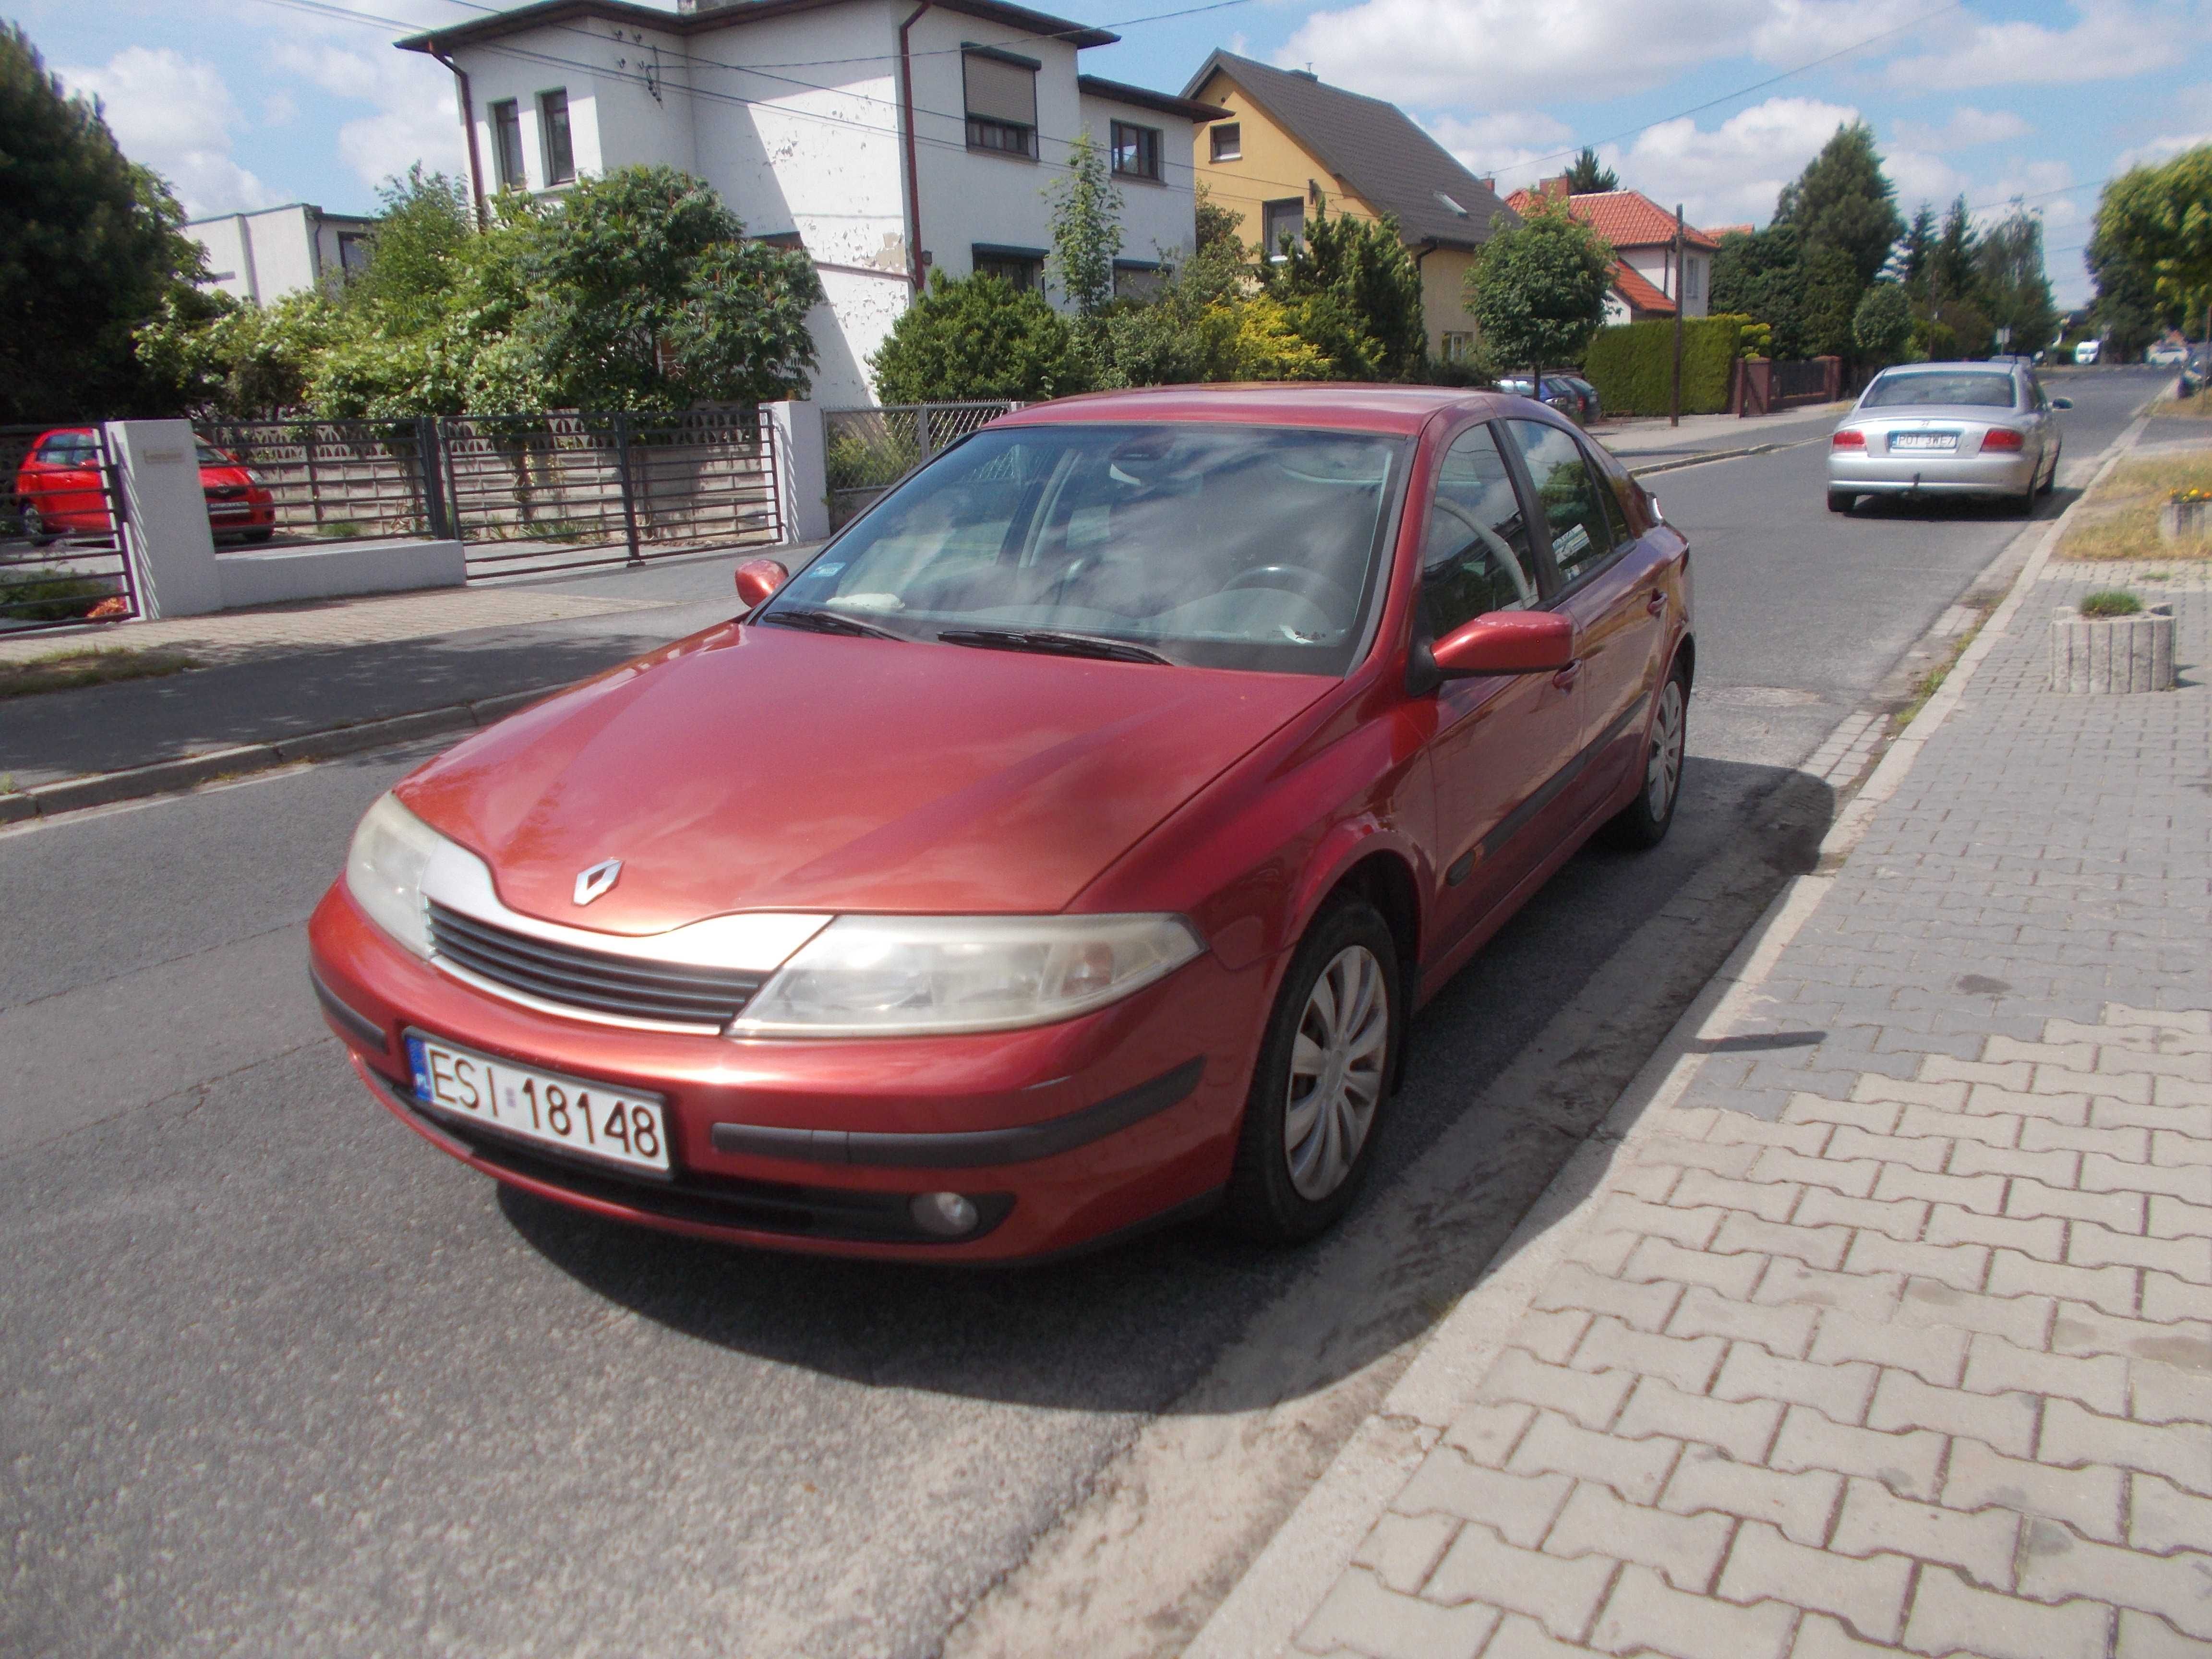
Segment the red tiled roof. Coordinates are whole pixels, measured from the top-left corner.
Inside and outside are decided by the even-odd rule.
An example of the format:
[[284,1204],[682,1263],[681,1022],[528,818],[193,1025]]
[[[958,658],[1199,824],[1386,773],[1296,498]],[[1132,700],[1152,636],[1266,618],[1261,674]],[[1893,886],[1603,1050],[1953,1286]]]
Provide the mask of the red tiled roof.
[[[1590,226],[1615,249],[1671,245],[1676,227],[1674,216],[1637,191],[1619,191],[1570,196],[1567,204],[1575,218]],[[1688,246],[1710,250],[1717,247],[1717,240],[1711,234],[1694,226],[1686,227],[1685,240]],[[1535,192],[1525,190],[1515,192],[1507,204],[1524,215]],[[1550,179],[1537,187],[1547,194],[1557,195]]]
[[1756,227],[1749,222],[1705,228],[1704,234],[1716,241],[1727,235],[1733,234],[1752,234],[1755,233]]
[[1626,263],[1615,262],[1613,288],[1636,313],[1655,312],[1672,315],[1675,308],[1674,301],[1662,290]]

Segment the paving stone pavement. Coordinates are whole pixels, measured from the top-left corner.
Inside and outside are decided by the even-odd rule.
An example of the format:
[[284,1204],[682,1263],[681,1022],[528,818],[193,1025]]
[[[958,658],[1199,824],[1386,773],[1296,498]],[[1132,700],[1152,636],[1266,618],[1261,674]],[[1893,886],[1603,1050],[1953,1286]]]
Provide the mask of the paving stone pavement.
[[1464,1404],[1295,1638],[1297,1652],[1389,1659],[1521,1659],[1594,1651],[1700,1659],[1828,1659],[1899,1652],[2030,1659],[2212,1654],[2212,593],[2194,573],[2152,591],[2175,600],[2184,685],[2172,694],[2095,697],[2046,691],[2045,618],[2116,572],[2049,565],[1776,964],[1734,1032],[1774,1046],[1712,1054],[1681,1097],[1614,1157],[1596,1211]]

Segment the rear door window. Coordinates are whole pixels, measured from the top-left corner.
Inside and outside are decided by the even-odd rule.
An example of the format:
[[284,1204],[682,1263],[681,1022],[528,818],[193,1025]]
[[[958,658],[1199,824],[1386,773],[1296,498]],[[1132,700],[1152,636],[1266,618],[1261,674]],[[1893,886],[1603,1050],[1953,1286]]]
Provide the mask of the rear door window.
[[1518,420],[1507,422],[1528,471],[1538,505],[1548,528],[1553,557],[1563,584],[1572,584],[1607,560],[1625,538],[1606,498],[1608,495],[1576,440],[1564,430],[1543,422]]
[[1473,426],[1452,442],[1441,463],[1424,541],[1421,597],[1424,616],[1434,638],[1441,638],[1476,616],[1496,611],[1529,608],[1541,602],[1537,563],[1512,477],[1490,425]]

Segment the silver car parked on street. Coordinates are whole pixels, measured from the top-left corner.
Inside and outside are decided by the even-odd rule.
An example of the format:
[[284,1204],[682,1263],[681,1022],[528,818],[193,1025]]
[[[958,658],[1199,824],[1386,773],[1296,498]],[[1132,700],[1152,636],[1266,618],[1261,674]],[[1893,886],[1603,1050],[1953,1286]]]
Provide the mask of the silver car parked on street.
[[1887,369],[1877,375],[1832,436],[1827,462],[1827,506],[1832,512],[1849,513],[1862,495],[1974,495],[2007,499],[2029,513],[2038,495],[2051,487],[2060,459],[2061,441],[2051,411],[2070,408],[2070,399],[2048,398],[2030,367],[2016,362],[1951,362],[1908,365]]

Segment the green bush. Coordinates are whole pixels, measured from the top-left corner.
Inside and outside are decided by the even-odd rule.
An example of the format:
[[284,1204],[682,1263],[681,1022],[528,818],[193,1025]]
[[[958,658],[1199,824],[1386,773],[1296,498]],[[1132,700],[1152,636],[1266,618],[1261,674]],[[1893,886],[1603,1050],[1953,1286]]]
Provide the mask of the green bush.
[[[1596,388],[1607,414],[1657,414],[1669,410],[1674,356],[1674,324],[1670,320],[1656,320],[1601,328],[1592,337],[1583,359],[1583,374]],[[1748,319],[1733,314],[1686,320],[1683,328],[1682,412],[1717,414],[1728,407],[1731,372]]]
[[37,568],[0,575],[0,619],[19,623],[63,621],[83,617],[115,591],[112,582],[77,576],[51,568]]
[[883,345],[871,359],[880,400],[885,404],[1000,398],[1038,402],[1091,389],[1092,377],[1072,323],[1054,311],[1040,293],[1016,289],[997,276],[984,275],[951,280],[934,271],[927,291],[897,319]]
[[920,463],[919,448],[888,432],[878,441],[865,436],[848,434],[831,439],[826,447],[825,473],[829,487],[834,489],[889,486]]

